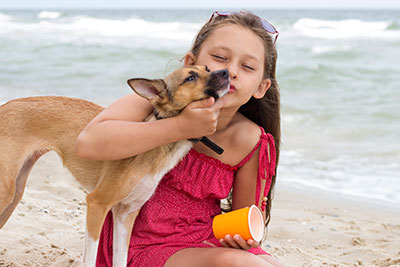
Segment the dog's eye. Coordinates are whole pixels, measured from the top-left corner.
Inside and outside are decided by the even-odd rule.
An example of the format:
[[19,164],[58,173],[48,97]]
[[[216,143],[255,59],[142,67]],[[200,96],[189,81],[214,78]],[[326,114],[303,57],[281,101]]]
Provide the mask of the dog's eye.
[[193,75],[192,75],[188,77],[183,81],[186,82],[193,81],[197,78]]
[[205,66],[205,70],[208,72],[210,72],[210,68],[209,70],[208,66]]

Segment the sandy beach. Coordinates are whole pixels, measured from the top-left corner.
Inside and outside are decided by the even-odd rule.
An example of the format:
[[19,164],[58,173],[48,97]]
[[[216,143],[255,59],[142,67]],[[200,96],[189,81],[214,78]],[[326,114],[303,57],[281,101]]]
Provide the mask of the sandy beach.
[[[263,245],[267,251],[276,256],[280,261],[288,266],[400,266],[400,210],[325,194],[291,188],[278,184],[276,188],[271,221],[267,240]],[[23,199],[3,229],[0,230],[0,266],[80,266],[84,240],[85,192],[62,165],[56,154],[52,152],[43,156],[34,167],[29,178]]]
[[367,202],[351,200],[328,194],[324,194],[313,191],[302,191],[281,186],[277,187],[267,242],[267,250],[288,266],[393,266],[400,266],[400,210]]

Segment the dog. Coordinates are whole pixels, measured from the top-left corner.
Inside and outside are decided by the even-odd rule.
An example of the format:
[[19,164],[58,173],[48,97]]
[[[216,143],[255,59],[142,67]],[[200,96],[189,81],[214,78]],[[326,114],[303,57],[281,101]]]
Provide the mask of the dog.
[[[37,160],[44,154],[52,150],[58,153],[64,165],[76,179],[89,193],[86,198],[87,207],[85,243],[83,266],[95,266],[98,245],[103,223],[108,212],[112,211],[114,223],[113,256],[113,266],[126,266],[129,243],[134,221],[141,207],[152,195],[162,177],[168,172],[186,155],[194,143],[188,140],[182,140],[155,148],[149,151],[130,158],[109,161],[87,160],[76,155],[74,147],[76,138],[84,128],[103,108],[93,103],[80,99],[51,96],[13,99],[0,107],[0,229],[5,224],[22,197],[29,172]],[[145,98],[152,104],[154,113],[148,116],[145,121],[151,121],[176,116],[191,102],[207,98],[211,96],[217,99],[229,91],[229,74],[227,69],[211,72],[205,66],[192,66],[178,69],[165,78],[152,80],[139,78],[127,80],[130,87],[139,95]]]

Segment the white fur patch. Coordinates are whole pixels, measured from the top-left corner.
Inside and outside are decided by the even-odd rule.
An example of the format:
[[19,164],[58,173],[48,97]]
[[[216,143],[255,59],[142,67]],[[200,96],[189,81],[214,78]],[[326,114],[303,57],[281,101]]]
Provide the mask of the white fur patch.
[[99,240],[96,241],[89,236],[88,234],[88,230],[86,228],[85,237],[85,249],[84,253],[83,266],[88,267],[95,267],[96,265],[97,252],[98,248]]
[[218,91],[217,93],[219,98],[220,98],[229,92],[230,87],[230,83],[228,83],[228,84],[224,90],[222,91]]
[[128,213],[132,212],[141,208],[142,205],[151,197],[163,176],[173,168],[188,152],[192,148],[192,143],[188,141],[183,142],[178,142],[177,146],[167,162],[160,170],[156,175],[147,175],[143,177],[135,188],[130,192],[128,196],[121,201],[121,203],[130,206]]
[[[131,233],[128,233],[128,232],[123,221],[122,221],[120,216],[115,216],[113,210],[113,218],[114,222],[113,233],[113,266],[116,267],[125,267],[127,264],[128,248],[127,241],[130,236]],[[126,217],[126,213],[125,216],[123,217]]]

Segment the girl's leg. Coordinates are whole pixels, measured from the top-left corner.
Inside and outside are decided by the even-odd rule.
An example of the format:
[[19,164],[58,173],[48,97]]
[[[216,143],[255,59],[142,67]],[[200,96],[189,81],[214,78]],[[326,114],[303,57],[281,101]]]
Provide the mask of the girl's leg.
[[188,267],[218,267],[227,266],[231,267],[240,266],[264,267],[283,266],[281,265],[276,265],[268,259],[263,258],[250,253],[246,251],[237,249],[229,248],[189,248],[183,249],[172,255],[167,261],[163,267],[179,267],[183,266]]
[[256,255],[261,258],[273,266],[278,267],[283,267],[285,266],[281,263],[275,258],[273,256],[261,254],[262,255]]

